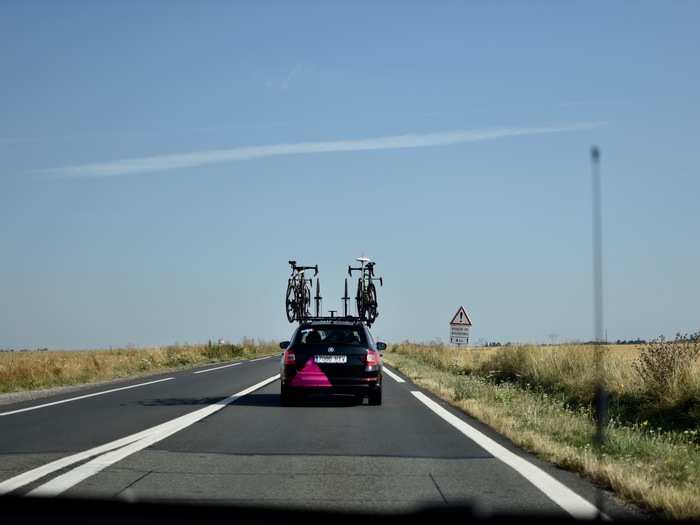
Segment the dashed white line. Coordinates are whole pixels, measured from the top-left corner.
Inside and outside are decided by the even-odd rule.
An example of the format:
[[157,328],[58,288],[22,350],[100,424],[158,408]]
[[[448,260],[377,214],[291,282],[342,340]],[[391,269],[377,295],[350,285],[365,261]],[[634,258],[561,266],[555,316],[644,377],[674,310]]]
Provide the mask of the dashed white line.
[[258,358],[247,361],[248,362],[254,362],[258,361],[272,358],[277,356],[266,356],[264,357]]
[[6,416],[29,411],[79,400],[125,390],[149,385],[171,380],[175,377],[168,377],[162,379],[131,385],[83,395],[61,400],[55,401],[33,406],[0,413],[0,416]]
[[0,494],[4,494],[24,486],[52,473],[89,458],[93,459],[43,484],[31,491],[30,495],[50,496],[59,494],[116,462],[157,442],[213,414],[242,397],[277,380],[279,373],[220,401],[153,427],[94,448],[63,458],[31,470],[0,483]]
[[210,372],[235,366],[242,364],[242,362],[238,362],[230,364],[229,364],[217,367],[193,372],[194,374],[198,374]]
[[610,521],[608,516],[600,512],[598,508],[554,478],[523,458],[512,452],[477,430],[438,404],[420,391],[411,391],[414,396],[436,414],[496,458],[512,468],[573,517],[579,519],[594,519],[600,516],[605,520]]
[[[129,389],[145,386],[175,379],[174,376],[137,384],[120,387],[98,392],[73,397],[57,401],[49,402],[24,408],[4,412],[0,412],[0,417],[11,415],[66,403],[79,400]],[[199,374],[222,369],[239,365],[248,362],[253,362],[265,359],[269,359],[277,356],[267,356],[247,361],[242,361],[221,366],[204,370],[199,370],[192,373]]]
[[199,374],[209,372],[227,368],[239,365],[245,363],[250,363],[262,360],[269,359],[277,356],[267,356],[263,357],[250,360],[241,361],[225,365],[204,370],[199,370],[192,373]]
[[385,364],[382,369],[383,371],[384,372],[388,374],[393,380],[399,383],[405,383],[405,380],[392,371],[391,371]]

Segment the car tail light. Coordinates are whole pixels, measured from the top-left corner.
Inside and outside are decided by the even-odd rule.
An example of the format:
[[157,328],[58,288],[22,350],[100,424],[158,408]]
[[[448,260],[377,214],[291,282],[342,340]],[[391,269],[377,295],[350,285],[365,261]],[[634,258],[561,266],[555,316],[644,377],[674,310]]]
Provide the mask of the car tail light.
[[380,356],[378,352],[374,350],[370,349],[368,349],[365,361],[368,366],[374,366],[378,365],[380,360]]
[[294,351],[291,349],[286,349],[284,353],[284,364],[287,365],[295,365],[296,363],[296,359]]

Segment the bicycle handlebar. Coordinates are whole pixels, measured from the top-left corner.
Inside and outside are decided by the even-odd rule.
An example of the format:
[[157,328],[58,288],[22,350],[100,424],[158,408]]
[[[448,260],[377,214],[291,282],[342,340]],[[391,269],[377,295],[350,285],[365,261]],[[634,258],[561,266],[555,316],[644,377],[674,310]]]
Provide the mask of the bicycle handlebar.
[[315,277],[318,273],[318,265],[314,265],[316,266],[300,266],[296,268],[299,270],[309,270],[313,269],[315,273],[314,274]]
[[352,277],[352,271],[362,271],[366,270],[367,271],[369,276],[372,277],[374,276],[374,268],[375,262],[370,262],[372,263],[367,263],[367,265],[363,267],[356,267],[354,268],[350,266],[348,266],[348,275]]
[[295,271],[300,271],[309,270],[313,269],[315,273],[314,275],[315,277],[318,273],[318,265],[312,266],[298,266],[296,265],[296,261],[292,260],[291,260],[287,262],[291,265],[293,273]]

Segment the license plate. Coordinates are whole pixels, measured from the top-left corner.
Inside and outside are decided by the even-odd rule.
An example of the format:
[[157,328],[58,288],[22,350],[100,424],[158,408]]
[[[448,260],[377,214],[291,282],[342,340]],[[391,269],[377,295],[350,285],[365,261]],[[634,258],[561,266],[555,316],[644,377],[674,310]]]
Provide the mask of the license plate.
[[347,362],[347,355],[315,355],[315,363],[328,363],[341,364]]

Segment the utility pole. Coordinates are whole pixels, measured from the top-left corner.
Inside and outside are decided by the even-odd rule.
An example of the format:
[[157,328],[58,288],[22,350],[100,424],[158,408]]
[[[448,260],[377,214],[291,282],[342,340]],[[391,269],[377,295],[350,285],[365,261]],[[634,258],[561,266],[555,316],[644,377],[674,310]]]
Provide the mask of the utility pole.
[[591,150],[592,174],[592,186],[593,260],[594,306],[594,339],[597,344],[603,342],[603,306],[602,291],[603,287],[602,276],[602,228],[601,195],[600,158],[600,152],[597,146],[593,146]]
[[[592,239],[593,264],[594,334],[597,383],[595,399],[595,419],[596,429],[594,439],[594,445],[599,464],[602,460],[602,454],[605,441],[605,428],[607,424],[608,397],[605,387],[604,367],[603,312],[602,246],[602,221],[600,159],[600,152],[597,146],[592,146],[591,151],[592,175],[592,218],[593,232]],[[603,495],[599,488],[597,495],[598,520],[603,520]]]

